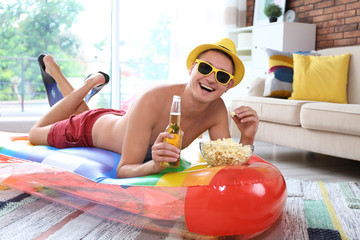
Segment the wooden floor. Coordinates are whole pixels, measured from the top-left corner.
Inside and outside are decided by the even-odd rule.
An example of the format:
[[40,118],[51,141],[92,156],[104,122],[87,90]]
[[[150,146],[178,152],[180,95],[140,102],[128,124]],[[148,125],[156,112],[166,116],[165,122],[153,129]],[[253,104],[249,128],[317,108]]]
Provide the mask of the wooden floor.
[[262,142],[255,142],[255,154],[272,163],[279,168],[283,175],[285,177],[303,180],[316,181],[329,181],[333,182],[344,181],[356,181],[360,182],[360,161],[351,160],[334,157],[326,155],[309,152],[287,147],[280,146]]
[[[289,178],[312,181],[327,181],[331,182],[348,181],[355,181],[360,182],[360,161],[350,160],[304,151],[297,149],[282,146],[261,142],[255,142],[255,154],[272,163],[280,170],[285,178]],[[191,144],[188,148],[181,152],[185,159],[193,158],[199,151],[199,145],[198,141],[205,140],[209,140],[206,136],[202,139],[198,139]]]

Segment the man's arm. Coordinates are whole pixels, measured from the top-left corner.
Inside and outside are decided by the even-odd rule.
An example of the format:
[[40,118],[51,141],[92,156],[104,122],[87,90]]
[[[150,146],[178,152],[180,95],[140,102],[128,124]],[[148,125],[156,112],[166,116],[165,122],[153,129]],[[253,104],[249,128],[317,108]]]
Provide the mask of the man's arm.
[[211,118],[215,121],[209,129],[209,133],[210,137],[211,140],[215,140],[225,138],[229,138],[231,137],[229,129],[228,118],[228,113],[224,103],[222,101],[219,103],[211,109]]
[[117,178],[125,178],[143,176],[154,174],[156,174],[165,169],[159,164],[164,161],[169,162],[175,162],[180,155],[180,150],[174,146],[168,143],[163,142],[164,138],[173,138],[172,134],[165,132],[162,133],[160,133],[157,139],[152,147],[152,160],[145,163],[143,161],[145,156],[144,154],[140,164],[139,160],[136,162],[131,160],[140,155],[136,149],[132,148],[124,152],[127,154],[123,154],[119,165],[117,169]]
[[[231,114],[234,121],[238,128],[241,133],[240,143],[244,145],[253,145],[258,126],[259,120],[256,112],[252,108],[245,106],[243,106],[238,108]],[[209,132],[211,140],[214,140],[224,138],[229,138],[231,137],[229,129],[228,120],[228,112],[226,108],[224,103],[221,104],[219,103],[209,110],[211,110],[211,117],[214,121],[213,125],[209,128]]]
[[232,115],[232,119],[233,119],[238,128],[241,133],[241,137],[240,142],[241,143],[245,145],[253,145],[258,127],[259,121],[259,119],[256,112],[252,108],[245,106],[241,106],[234,111]]
[[[162,116],[158,110],[159,108],[161,110],[163,106],[158,106],[160,101],[152,94],[147,93],[133,105],[128,113],[128,119],[121,153],[122,153],[121,160],[117,168],[117,178],[124,178],[142,176],[158,173],[165,168],[160,166],[160,161],[176,161],[179,155],[179,150],[175,147],[167,143],[163,143],[163,139],[166,137],[172,138],[172,135],[167,133],[155,133],[156,124],[160,121]],[[151,139],[156,137],[158,135],[152,147],[153,160],[143,163],[147,152],[152,140]],[[155,101],[157,104],[153,105]]]

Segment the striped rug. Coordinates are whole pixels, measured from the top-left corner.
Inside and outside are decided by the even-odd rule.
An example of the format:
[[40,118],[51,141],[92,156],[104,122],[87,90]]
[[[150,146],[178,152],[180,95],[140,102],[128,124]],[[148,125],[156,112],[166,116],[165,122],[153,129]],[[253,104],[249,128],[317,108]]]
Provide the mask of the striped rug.
[[[169,234],[156,232],[127,225],[97,216],[46,200],[0,185],[0,239],[107,239],[184,239],[182,237]],[[288,197],[284,212],[278,221],[269,229],[254,239],[272,239],[276,240],[283,239],[308,239],[312,240],[331,239],[360,239],[360,183],[350,182],[329,183],[325,182],[311,182],[287,179]],[[194,236],[190,239],[203,239],[199,236]],[[202,237],[208,239],[210,237]]]
[[286,179],[288,190],[288,196],[286,205],[283,214],[277,222],[269,229],[255,239],[274,239],[328,240],[347,239],[356,240],[360,239],[360,183],[352,182],[327,183],[325,182],[312,182],[289,179]]

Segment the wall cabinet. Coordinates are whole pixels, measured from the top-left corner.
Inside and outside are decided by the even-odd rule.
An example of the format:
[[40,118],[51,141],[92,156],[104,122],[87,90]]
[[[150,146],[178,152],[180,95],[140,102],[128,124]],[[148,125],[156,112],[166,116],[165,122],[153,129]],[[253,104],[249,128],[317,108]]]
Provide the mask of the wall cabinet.
[[265,76],[267,67],[266,64],[266,59],[264,49],[266,48],[270,48],[283,51],[291,51],[289,52],[315,50],[316,36],[316,24],[311,24],[292,22],[279,22],[277,23],[272,23],[260,26],[255,26],[236,29],[229,32],[229,36],[234,42],[236,46],[238,56],[242,59],[246,67],[245,71],[247,72],[243,81],[247,83],[247,85],[257,76]]

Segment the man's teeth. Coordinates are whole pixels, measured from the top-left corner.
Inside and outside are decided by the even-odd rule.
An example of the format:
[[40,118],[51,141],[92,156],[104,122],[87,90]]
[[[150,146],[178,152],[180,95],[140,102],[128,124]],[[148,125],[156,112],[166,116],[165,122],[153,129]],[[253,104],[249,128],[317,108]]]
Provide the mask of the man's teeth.
[[214,91],[214,89],[208,86],[201,84],[200,84],[202,88],[203,88],[208,91]]

